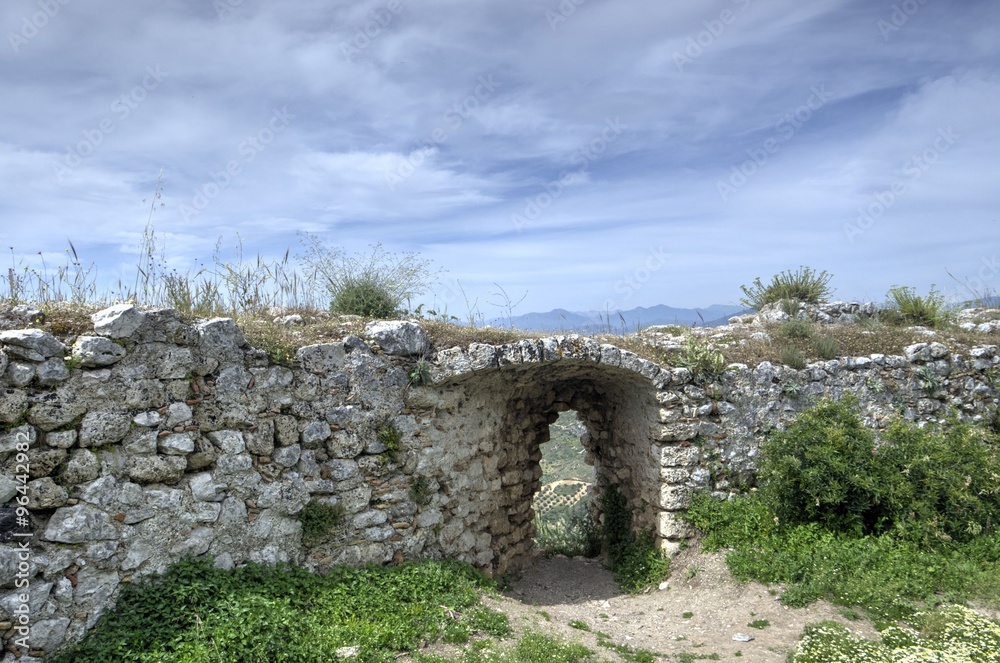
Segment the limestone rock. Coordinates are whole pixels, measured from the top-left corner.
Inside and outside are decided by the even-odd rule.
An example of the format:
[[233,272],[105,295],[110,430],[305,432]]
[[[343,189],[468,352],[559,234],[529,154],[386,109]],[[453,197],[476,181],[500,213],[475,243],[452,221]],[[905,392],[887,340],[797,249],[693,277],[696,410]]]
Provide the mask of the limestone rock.
[[65,355],[66,347],[49,333],[38,329],[24,329],[22,330],[10,330],[0,332],[0,344],[7,346],[6,350],[9,355],[31,361],[40,362],[53,357],[61,358]]
[[27,484],[28,506],[29,509],[53,509],[62,506],[68,500],[68,493],[66,489],[56,484],[51,478],[46,477],[32,481]]
[[195,447],[194,439],[187,433],[179,433],[175,434],[171,434],[159,439],[158,444],[158,449],[160,453],[170,456],[184,456],[194,451]]
[[338,371],[344,367],[345,355],[344,343],[334,343],[330,344],[321,344],[306,346],[297,350],[296,359],[305,371],[324,374]]
[[83,448],[74,450],[61,476],[62,482],[66,485],[74,485],[91,482],[99,476],[102,468],[99,460],[95,454],[89,450]]
[[209,357],[217,360],[220,365],[231,363],[242,363],[243,351],[248,345],[242,332],[234,320],[227,318],[216,318],[195,325],[198,342],[198,347],[203,357]]
[[133,305],[124,303],[101,310],[91,316],[96,333],[102,336],[123,339],[130,339],[138,332],[145,322],[143,313]]
[[103,540],[113,540],[119,538],[119,533],[110,515],[102,510],[89,504],[58,508],[50,519],[46,528],[41,538],[46,541],[74,544]]
[[39,385],[48,387],[57,385],[69,379],[71,374],[63,359],[54,357],[41,362],[35,369],[35,376]]
[[187,466],[186,458],[175,456],[158,456],[141,456],[128,458],[126,465],[126,471],[129,477],[139,484],[150,484],[157,483],[172,484],[180,481]]
[[35,445],[37,441],[37,431],[33,426],[27,425],[23,425],[16,428],[0,433],[0,455],[8,454],[22,449],[18,448],[26,443],[29,448]]
[[108,366],[116,363],[125,357],[126,352],[124,348],[105,337],[97,336],[80,336],[76,341],[72,349],[72,356],[80,361],[82,367],[91,368]]
[[426,354],[430,348],[430,342],[424,330],[417,324],[405,321],[374,321],[367,324],[365,328],[365,334],[375,340],[385,353],[392,355],[413,356]]
[[25,413],[28,411],[28,394],[19,389],[0,389],[0,422],[11,424],[24,418]]
[[128,413],[102,410],[87,413],[82,420],[79,438],[79,445],[83,447],[108,445],[120,442],[130,430],[132,421]]
[[35,372],[35,365],[19,361],[9,361],[6,372],[3,377],[8,384],[14,387],[23,387],[29,385],[34,378]]

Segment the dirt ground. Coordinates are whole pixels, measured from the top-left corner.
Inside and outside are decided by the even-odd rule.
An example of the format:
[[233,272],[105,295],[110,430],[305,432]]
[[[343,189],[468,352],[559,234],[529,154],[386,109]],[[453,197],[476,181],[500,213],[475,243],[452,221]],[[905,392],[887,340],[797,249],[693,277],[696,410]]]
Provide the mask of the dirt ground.
[[[609,648],[598,646],[596,632],[606,634],[612,643],[649,650],[665,661],[730,660],[751,663],[784,662],[788,652],[793,650],[806,624],[829,619],[844,623],[851,631],[870,638],[877,635],[869,621],[845,619],[839,608],[823,601],[802,609],[785,607],[777,599],[778,590],[754,583],[744,584],[734,580],[726,567],[723,554],[705,554],[692,547],[673,559],[667,588],[640,595],[626,595],[619,590],[612,574],[597,560],[538,557],[535,563],[505,591],[502,599],[487,602],[505,612],[517,632],[534,629],[586,644],[604,660],[621,660]],[[585,622],[590,632],[568,626],[574,620]],[[732,638],[739,633],[752,637],[752,642],[737,642]],[[757,629],[748,625],[755,620],[766,620],[767,625]]]

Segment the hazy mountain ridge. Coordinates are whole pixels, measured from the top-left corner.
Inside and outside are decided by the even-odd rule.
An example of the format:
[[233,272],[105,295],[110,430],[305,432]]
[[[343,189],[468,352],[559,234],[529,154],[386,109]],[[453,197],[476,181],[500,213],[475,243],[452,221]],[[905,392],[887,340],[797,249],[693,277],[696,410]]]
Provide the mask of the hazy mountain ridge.
[[509,326],[526,331],[595,333],[600,332],[634,332],[638,329],[654,325],[717,326],[726,323],[730,317],[742,313],[745,309],[738,306],[714,304],[704,308],[687,309],[660,305],[649,307],[638,307],[625,311],[599,312],[595,311],[577,312],[557,309],[547,312],[534,312],[516,316],[491,320],[489,324],[497,326]]

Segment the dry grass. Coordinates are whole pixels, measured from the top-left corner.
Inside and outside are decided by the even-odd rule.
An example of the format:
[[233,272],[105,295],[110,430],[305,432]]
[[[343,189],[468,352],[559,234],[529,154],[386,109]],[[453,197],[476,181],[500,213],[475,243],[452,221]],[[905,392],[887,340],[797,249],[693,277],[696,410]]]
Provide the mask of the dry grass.
[[[872,322],[863,324],[837,325],[806,324],[807,336],[803,337],[798,329],[792,337],[784,333],[782,324],[712,328],[663,327],[628,335],[602,334],[591,336],[594,340],[628,350],[645,359],[665,365],[676,365],[678,352],[688,338],[695,337],[722,352],[727,363],[740,363],[753,366],[763,361],[782,364],[782,357],[800,352],[807,363],[824,361],[818,339],[825,337],[836,346],[835,356],[901,355],[905,347],[920,342],[941,341],[957,353],[966,353],[969,348],[998,343],[997,335],[969,332],[952,325],[929,334],[926,330]],[[348,335],[363,336],[364,327],[371,320],[357,316],[341,316],[311,308],[283,309],[281,315],[299,314],[307,324],[290,326],[278,323],[274,311],[230,316],[237,321],[251,346],[264,350],[275,363],[292,365],[296,350],[307,345],[340,341]],[[502,327],[474,327],[436,320],[414,320],[428,333],[434,351],[455,347],[467,347],[473,343],[500,345],[526,339],[565,334],[532,333]],[[71,344],[77,336],[94,333],[90,316],[102,307],[97,305],[54,302],[40,307],[47,316],[42,324],[34,325]],[[191,315],[181,315],[184,321],[190,323],[200,319]]]

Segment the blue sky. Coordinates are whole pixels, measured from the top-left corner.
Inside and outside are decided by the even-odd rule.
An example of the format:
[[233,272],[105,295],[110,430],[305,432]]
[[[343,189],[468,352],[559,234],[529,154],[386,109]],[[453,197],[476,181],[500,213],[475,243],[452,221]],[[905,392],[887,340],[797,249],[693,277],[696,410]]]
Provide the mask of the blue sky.
[[350,252],[380,241],[392,251],[415,251],[446,270],[436,305],[463,317],[466,308],[454,281],[484,307],[499,283],[512,297],[528,294],[515,313],[553,309],[598,310],[665,304],[688,307],[738,303],[740,284],[803,265],[832,272],[836,297],[881,300],[894,283],[965,295],[948,272],[979,290],[1000,290],[1000,4],[992,1],[731,0],[684,3],[640,0],[352,1],[167,0],[127,3],[98,0],[7,0],[0,8],[0,115],[0,247],[13,247],[16,260],[58,262],[70,240],[106,283],[134,272],[139,240],[161,168],[164,194],[153,220],[171,265],[183,271],[210,256],[219,237],[226,251],[242,239],[244,253],[275,257],[299,250],[298,231],[310,232]]

